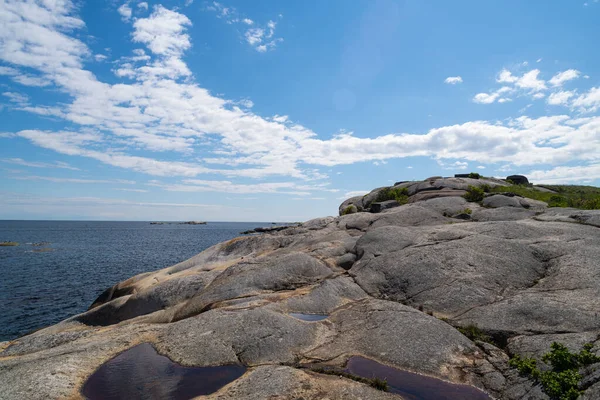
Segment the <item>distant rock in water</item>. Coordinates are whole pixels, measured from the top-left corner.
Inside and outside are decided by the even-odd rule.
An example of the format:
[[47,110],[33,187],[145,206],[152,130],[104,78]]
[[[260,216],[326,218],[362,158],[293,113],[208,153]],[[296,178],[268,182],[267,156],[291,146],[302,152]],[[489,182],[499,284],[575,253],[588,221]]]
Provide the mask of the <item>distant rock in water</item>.
[[241,232],[239,233],[244,235],[258,233],[263,233],[278,232],[292,227],[296,227],[302,225],[298,223],[299,224],[283,225],[274,226],[266,227],[259,227],[249,230]]
[[[542,384],[515,369],[508,361],[512,356],[533,357],[544,372],[543,356],[555,341],[575,352],[587,343],[591,364],[569,377],[582,392],[581,400],[600,399],[600,366],[591,355],[600,352],[600,229],[600,210],[552,207],[568,205],[568,196],[562,186],[539,191],[535,185],[514,185],[506,180],[470,175],[470,177],[432,177],[422,181],[403,182],[346,200],[339,207],[340,216],[319,218],[286,227],[274,226],[251,231],[265,234],[239,237],[213,246],[180,264],[135,276],[106,289],[86,312],[13,341],[0,343],[0,399],[81,398],[84,383],[108,361],[145,342],[168,364],[197,368],[238,365],[248,370],[206,399],[399,399],[440,399],[454,391],[459,398],[549,400]],[[345,373],[335,376],[302,367],[308,363],[318,363]],[[172,370],[148,371],[157,378],[142,381],[162,394],[161,374]],[[114,391],[120,384],[111,377],[100,390]],[[592,198],[582,206],[594,207]]]
[[180,224],[185,225],[203,225],[207,224],[207,222],[201,221],[189,221],[185,222],[181,222]]
[[0,246],[10,247],[14,246],[18,246],[19,244],[18,242],[6,241],[2,241],[4,242],[0,242]]

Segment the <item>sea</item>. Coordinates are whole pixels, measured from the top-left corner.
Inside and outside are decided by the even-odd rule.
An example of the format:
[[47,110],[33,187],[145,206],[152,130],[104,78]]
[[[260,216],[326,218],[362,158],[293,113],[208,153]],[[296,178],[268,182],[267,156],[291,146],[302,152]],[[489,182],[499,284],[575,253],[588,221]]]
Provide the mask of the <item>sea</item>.
[[177,223],[153,224],[149,222],[69,221],[0,221],[0,242],[7,241],[18,242],[20,246],[10,247],[0,246],[0,342],[14,339],[43,327],[51,325],[76,314],[84,312],[105,289],[123,280],[140,273],[164,268],[185,260],[218,243],[240,236],[240,232],[271,224],[262,222],[209,222],[205,225],[186,225]]

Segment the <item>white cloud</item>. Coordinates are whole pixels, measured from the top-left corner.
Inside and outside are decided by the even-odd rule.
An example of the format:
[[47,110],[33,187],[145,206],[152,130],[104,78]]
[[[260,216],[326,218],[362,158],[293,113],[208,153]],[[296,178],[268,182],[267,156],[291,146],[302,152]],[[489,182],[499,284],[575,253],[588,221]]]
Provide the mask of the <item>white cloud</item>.
[[579,182],[600,179],[600,163],[593,163],[593,164],[582,166],[561,166],[546,170],[534,170],[527,173],[528,178],[535,183],[557,184]]
[[271,19],[265,24],[259,24],[254,20],[239,15],[236,9],[232,7],[225,7],[222,3],[214,2],[204,9],[211,11],[216,12],[217,18],[223,18],[230,25],[241,23],[247,26],[244,35],[244,40],[258,52],[263,53],[276,48],[277,44],[282,42],[283,38],[275,38],[275,31],[277,23]]
[[535,99],[541,99],[545,97],[545,94],[543,93],[534,93],[533,95],[532,93],[532,98]]
[[154,7],[154,10],[150,17],[136,20],[134,24],[135,31],[132,36],[134,42],[143,43],[155,54],[166,56],[178,56],[191,47],[190,39],[188,34],[184,33],[187,26],[191,25],[191,21],[184,15],[174,11],[167,9],[160,5]]
[[[137,4],[137,7],[144,10],[148,10],[148,3],[146,2],[141,2]],[[190,5],[186,3],[186,7],[188,5]],[[191,5],[191,2],[190,3]]]
[[346,192],[342,197],[341,195],[340,199],[348,199],[352,197],[361,196],[368,194],[371,191],[369,190],[354,190],[356,191],[352,191]]
[[57,161],[53,163],[40,162],[32,161],[27,161],[20,158],[5,158],[0,160],[1,162],[24,166],[39,168],[55,168],[73,170],[79,170],[79,168],[74,167],[65,162]]
[[123,4],[117,10],[121,17],[124,22],[128,22],[131,18],[132,14],[132,10],[128,2]]
[[561,86],[566,82],[575,79],[576,79],[582,74],[577,70],[573,69],[569,69],[569,70],[564,71],[557,74],[550,79],[549,82],[553,87]]
[[538,74],[539,76],[541,70],[535,69],[526,73],[515,82],[515,86],[525,89],[530,89],[533,91],[540,91],[546,89],[545,81],[538,79]]
[[85,179],[75,178],[52,177],[44,176],[34,176],[10,176],[11,179],[25,180],[44,181],[48,181],[56,183],[66,183],[89,184],[113,184],[117,183],[122,184],[127,184],[131,185],[137,182],[126,180],[119,180],[121,179],[113,180]]
[[265,33],[264,29],[258,28],[251,28],[246,31],[245,36],[246,40],[251,46],[255,46],[259,44],[263,41],[263,38]]
[[547,103],[551,105],[567,105],[569,101],[569,99],[575,95],[575,91],[561,91],[559,92],[551,93],[547,100]]
[[502,83],[515,83],[518,79],[517,77],[513,76],[511,72],[506,69],[503,69],[499,74],[496,80],[497,82]]
[[142,189],[120,188],[113,188],[114,190],[130,192],[142,193],[146,193],[150,191],[143,189]]
[[[556,165],[573,161],[592,163],[600,161],[599,116],[582,122],[563,115],[534,118],[523,117],[501,121],[474,121],[412,133],[400,132],[361,138],[346,132],[327,139],[319,138],[316,133],[284,116],[262,117],[232,100],[217,97],[196,83],[182,56],[192,45],[186,30],[191,23],[187,17],[179,12],[156,6],[148,18],[135,19],[132,40],[148,47],[151,54],[136,50],[129,60],[120,60],[116,65],[117,84],[102,82],[91,72],[84,69],[84,60],[90,59],[90,51],[73,30],[84,24],[72,15],[72,8],[66,7],[51,10],[29,2],[28,16],[13,2],[5,2],[5,12],[0,15],[0,61],[8,65],[3,72],[28,70],[53,83],[52,90],[62,91],[67,100],[52,107],[43,104],[22,108],[34,113],[63,118],[73,130],[49,131],[26,129],[17,134],[37,146],[68,155],[86,157],[106,164],[155,176],[174,176],[193,178],[206,174],[234,178],[261,178],[282,176],[305,180],[326,179],[320,167],[420,156],[456,163],[451,168],[461,168],[467,163],[509,163],[519,166],[543,164]],[[522,82],[520,88],[529,95],[537,93],[539,71],[535,70],[514,79],[505,74],[500,78],[516,87],[503,86],[481,101],[494,102],[517,92],[517,82]],[[589,111],[600,106],[600,89],[594,88],[575,99],[572,106]],[[279,191],[310,192],[318,190],[297,185]],[[184,182],[183,186],[206,191],[212,185]],[[173,161],[173,155],[164,152],[179,152],[185,154],[184,161]],[[268,23],[260,40],[270,34]],[[31,54],[31,48],[44,49],[41,53]]]
[[583,94],[576,98],[572,102],[572,106],[578,109],[583,112],[594,112],[600,109],[600,87],[592,87],[588,92]]
[[438,159],[437,162],[443,169],[448,170],[463,170],[467,169],[469,163],[461,161],[457,161],[450,163],[445,162],[441,159]]
[[5,92],[1,94],[10,100],[10,101],[19,105],[27,105],[29,101],[29,97],[26,95],[21,93],[13,92]]
[[507,86],[504,86],[494,92],[490,93],[480,93],[474,96],[473,101],[480,104],[491,104],[497,100],[501,103],[512,101],[510,98],[502,97],[503,94],[511,93],[514,90]]
[[474,96],[473,100],[475,103],[484,104],[490,104],[494,102],[499,97],[499,93],[489,93],[491,94],[485,93],[479,93]]
[[107,59],[108,57],[106,55],[100,54],[96,54],[95,56],[94,54],[94,59],[99,62],[101,62]]
[[453,77],[447,77],[444,82],[448,84],[451,84],[453,85],[464,82],[461,76],[455,76]]

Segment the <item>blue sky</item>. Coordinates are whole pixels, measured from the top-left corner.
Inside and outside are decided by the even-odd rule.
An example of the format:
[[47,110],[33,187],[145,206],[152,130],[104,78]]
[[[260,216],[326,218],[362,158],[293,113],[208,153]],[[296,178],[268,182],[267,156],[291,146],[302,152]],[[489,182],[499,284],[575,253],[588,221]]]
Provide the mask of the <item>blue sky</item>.
[[600,183],[600,55],[598,48],[600,5],[599,1],[400,1],[238,1],[204,2],[197,0],[140,1],[0,0],[0,219],[200,220],[217,221],[297,221],[337,213],[337,205],[345,198],[399,181],[475,171],[492,177],[523,173],[536,183]]

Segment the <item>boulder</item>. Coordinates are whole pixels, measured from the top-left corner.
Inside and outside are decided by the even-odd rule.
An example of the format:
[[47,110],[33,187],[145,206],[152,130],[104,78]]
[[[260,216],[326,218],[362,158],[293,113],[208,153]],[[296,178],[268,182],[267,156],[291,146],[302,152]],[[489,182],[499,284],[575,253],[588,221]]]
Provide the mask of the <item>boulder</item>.
[[526,176],[520,175],[509,175],[511,176],[507,176],[506,180],[509,181],[513,182],[515,184],[523,185],[527,185],[530,183],[529,182]]
[[387,200],[387,201],[371,203],[370,210],[370,212],[374,213],[378,213],[384,210],[400,206],[400,202],[399,204],[398,201],[394,200]]

